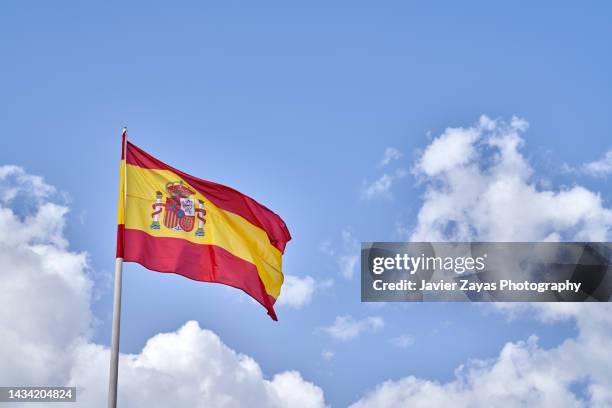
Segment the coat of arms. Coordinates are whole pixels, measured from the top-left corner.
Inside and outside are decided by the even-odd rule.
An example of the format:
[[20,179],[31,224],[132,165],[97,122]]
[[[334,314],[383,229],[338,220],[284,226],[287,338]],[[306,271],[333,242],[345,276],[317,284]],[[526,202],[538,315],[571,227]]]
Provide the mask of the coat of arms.
[[166,184],[166,190],[167,194],[165,203],[162,204],[163,194],[160,190],[156,194],[156,201],[152,206],[155,211],[151,214],[153,219],[150,229],[160,229],[159,217],[163,210],[164,213],[163,223],[166,228],[178,231],[190,232],[194,229],[197,218],[198,227],[195,233],[196,236],[204,236],[205,213],[203,200],[198,200],[198,207],[195,206],[195,199],[190,197],[196,193],[180,181],[178,182],[170,182]]

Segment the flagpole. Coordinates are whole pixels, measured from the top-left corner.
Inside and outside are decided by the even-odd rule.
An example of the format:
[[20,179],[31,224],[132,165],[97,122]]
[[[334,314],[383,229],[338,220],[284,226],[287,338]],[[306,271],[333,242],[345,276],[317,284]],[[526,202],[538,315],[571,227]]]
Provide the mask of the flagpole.
[[[122,282],[123,258],[117,256],[115,264],[115,275],[114,290],[113,311],[110,368],[109,377],[108,408],[116,408],[117,404],[118,365],[119,351],[120,325],[121,303]],[[127,177],[126,179],[127,167],[125,158],[127,155],[127,128],[123,128],[122,136],[123,184],[123,212],[125,217],[126,198],[127,186]]]

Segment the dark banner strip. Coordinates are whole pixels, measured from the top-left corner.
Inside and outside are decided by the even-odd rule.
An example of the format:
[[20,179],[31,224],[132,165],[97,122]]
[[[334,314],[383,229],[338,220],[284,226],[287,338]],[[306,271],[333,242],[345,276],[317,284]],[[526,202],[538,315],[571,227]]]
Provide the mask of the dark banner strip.
[[612,274],[610,266],[612,243],[586,243],[582,242],[560,243],[546,242],[522,243],[441,243],[433,242],[377,243],[362,243],[361,258],[361,300],[365,302],[392,301],[455,301],[490,302],[559,302],[610,301],[612,294]]

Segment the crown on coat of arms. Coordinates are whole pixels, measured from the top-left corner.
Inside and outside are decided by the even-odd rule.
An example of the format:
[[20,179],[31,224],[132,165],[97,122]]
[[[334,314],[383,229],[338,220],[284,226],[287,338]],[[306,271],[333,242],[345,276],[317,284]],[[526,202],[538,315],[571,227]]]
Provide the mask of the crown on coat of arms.
[[166,190],[171,196],[176,197],[188,197],[194,194],[194,191],[183,185],[182,181],[177,182],[170,182],[166,184]]

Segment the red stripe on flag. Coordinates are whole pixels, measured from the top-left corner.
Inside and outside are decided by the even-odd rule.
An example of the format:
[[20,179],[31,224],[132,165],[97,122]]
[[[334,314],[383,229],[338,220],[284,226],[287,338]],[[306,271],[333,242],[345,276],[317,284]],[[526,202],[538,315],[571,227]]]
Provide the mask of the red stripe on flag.
[[196,244],[183,239],[167,237],[154,237],[140,230],[125,229],[124,252],[124,260],[128,262],[136,262],[150,270],[167,273],[175,273],[197,281],[219,283],[231,286],[242,290],[264,306],[273,320],[278,320],[272,305],[277,301],[266,292],[255,265],[233,255],[221,247],[214,245]]
[[214,203],[217,207],[241,216],[251,223],[259,227],[265,231],[271,244],[283,253],[287,242],[292,238],[283,220],[275,213],[253,199],[229,187],[192,176],[174,168],[158,160],[128,141],[126,164],[134,165],[142,168],[151,169],[169,170],[185,180],[195,189]]

